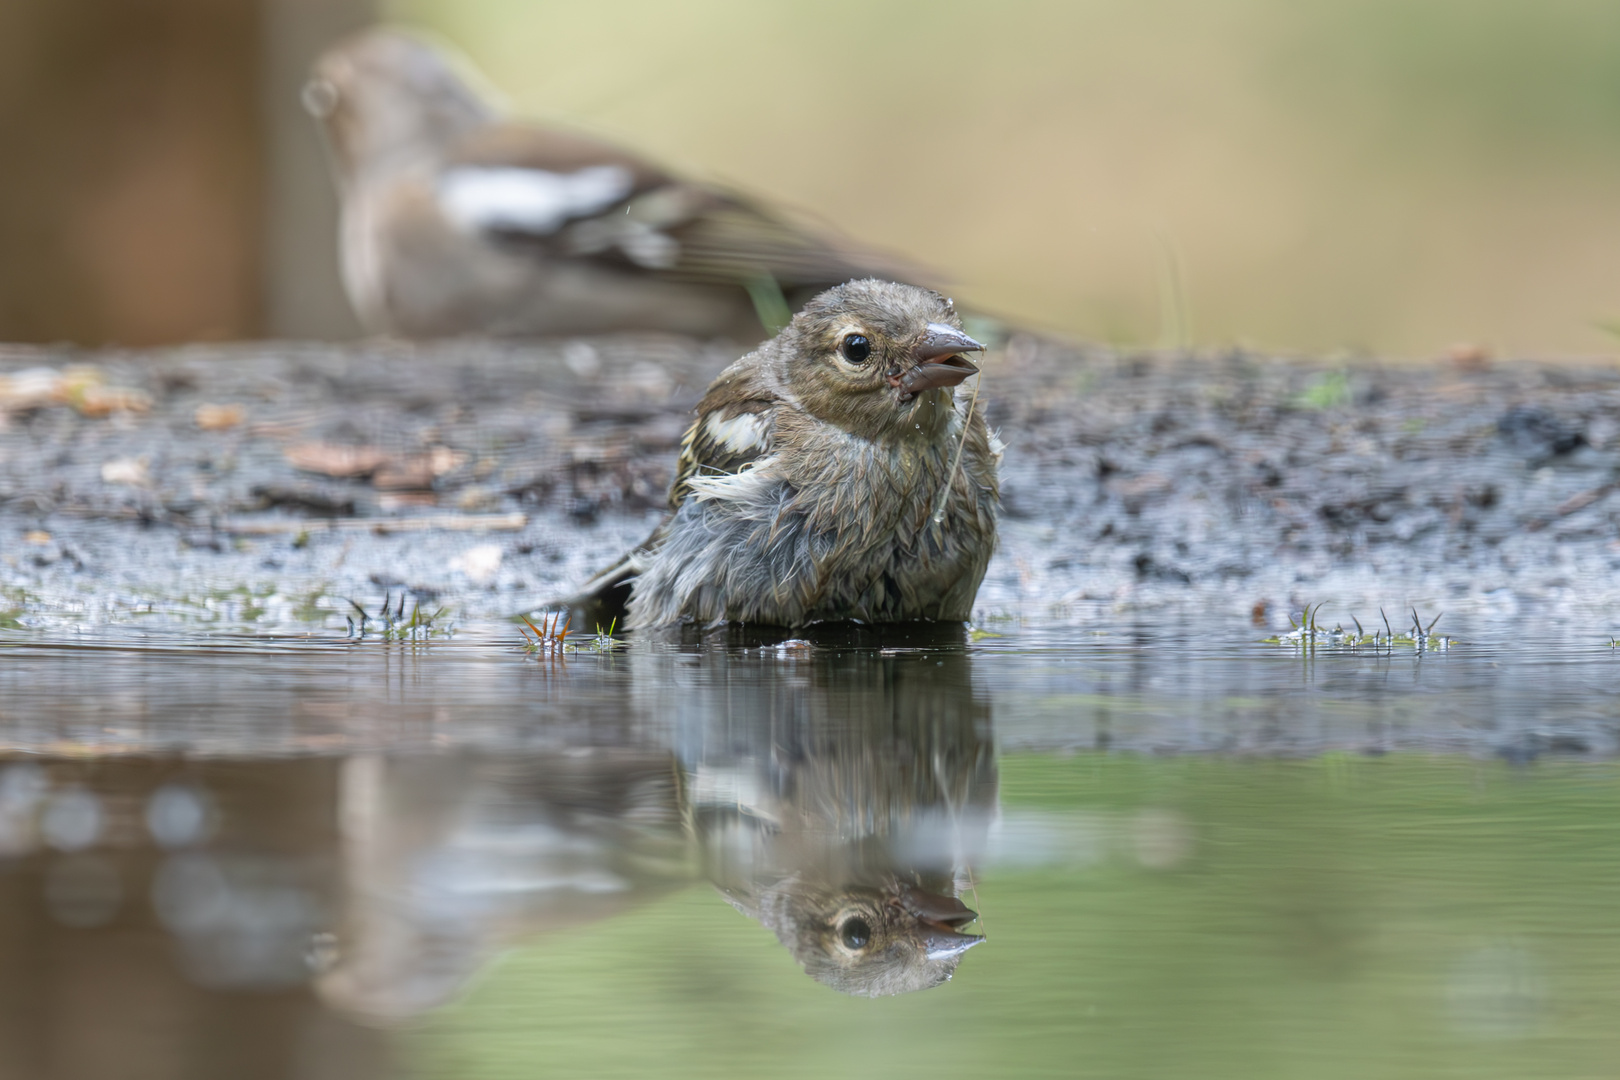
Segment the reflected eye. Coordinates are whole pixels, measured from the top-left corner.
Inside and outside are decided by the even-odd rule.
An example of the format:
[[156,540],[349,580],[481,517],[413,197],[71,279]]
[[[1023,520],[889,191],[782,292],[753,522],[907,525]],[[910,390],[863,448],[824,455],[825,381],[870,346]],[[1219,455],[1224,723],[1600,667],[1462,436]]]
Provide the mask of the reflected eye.
[[839,931],[843,945],[852,950],[858,950],[864,948],[870,940],[871,932],[869,924],[859,917],[846,920],[840,927]]
[[869,340],[865,336],[858,334],[849,334],[841,341],[840,350],[845,359],[854,364],[864,363],[870,355],[871,347]]

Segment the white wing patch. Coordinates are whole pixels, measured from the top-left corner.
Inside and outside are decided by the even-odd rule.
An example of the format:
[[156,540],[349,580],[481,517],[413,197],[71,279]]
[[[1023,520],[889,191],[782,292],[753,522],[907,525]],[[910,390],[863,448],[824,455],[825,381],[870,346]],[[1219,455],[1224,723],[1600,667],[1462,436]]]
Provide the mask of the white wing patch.
[[538,169],[509,167],[499,168],[464,167],[451,170],[441,179],[438,192],[440,205],[447,217],[466,233],[494,229],[518,230],[550,235],[571,219],[594,214],[627,197],[634,184],[630,170],[616,164],[584,168],[574,173],[556,173]]
[[637,265],[650,269],[671,269],[677,264],[680,253],[679,242],[648,224],[628,216],[610,215],[580,222],[569,230],[568,242],[570,252],[585,255],[599,254],[616,247]]
[[766,445],[766,422],[761,414],[744,412],[725,420],[715,413],[708,418],[705,425],[708,435],[718,444],[733,452],[743,453],[756,449],[764,449]]

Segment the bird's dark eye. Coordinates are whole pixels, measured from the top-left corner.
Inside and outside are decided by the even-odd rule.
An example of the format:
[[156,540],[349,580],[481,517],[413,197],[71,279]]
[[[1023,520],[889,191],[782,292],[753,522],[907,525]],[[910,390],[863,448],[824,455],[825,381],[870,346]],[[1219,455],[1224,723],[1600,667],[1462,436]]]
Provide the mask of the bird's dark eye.
[[844,945],[851,950],[858,950],[864,948],[870,940],[871,932],[869,924],[863,919],[857,917],[846,920],[839,928],[841,939]]
[[869,340],[865,336],[858,334],[849,334],[843,338],[840,349],[845,359],[854,364],[864,363],[870,355],[871,347]]

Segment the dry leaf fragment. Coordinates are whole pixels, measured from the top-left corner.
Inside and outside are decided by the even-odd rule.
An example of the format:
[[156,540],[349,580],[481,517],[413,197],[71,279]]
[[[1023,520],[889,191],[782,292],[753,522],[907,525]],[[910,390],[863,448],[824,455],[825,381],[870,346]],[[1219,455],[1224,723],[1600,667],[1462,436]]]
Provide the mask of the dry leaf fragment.
[[122,388],[91,385],[78,390],[67,400],[82,415],[89,417],[104,417],[114,412],[147,412],[151,406],[151,399],[143,392]]
[[62,370],[54,395],[56,401],[70,406],[86,417],[104,417],[118,411],[143,412],[150,408],[151,400],[146,394],[132,389],[105,386],[103,373],[98,368],[87,365],[73,365]]
[[137,390],[104,386],[102,373],[95,367],[79,365],[60,370],[49,368],[32,368],[0,376],[0,410],[25,410],[60,404],[69,405],[85,416],[102,417],[116,411],[146,412],[152,404],[149,396]]
[[231,404],[200,404],[194,413],[194,422],[199,429],[207,431],[224,430],[237,426],[245,420],[246,414],[244,406],[232,402]]
[[372,477],[372,483],[377,489],[394,491],[409,490],[422,490],[431,488],[434,477],[431,460],[425,455],[413,455],[390,460],[376,470]]
[[339,478],[350,478],[366,476],[375,472],[389,462],[390,455],[380,448],[368,446],[355,446],[317,442],[307,442],[293,445],[284,451],[284,456],[289,463],[301,470]]
[[391,490],[424,489],[430,488],[434,479],[456,469],[466,462],[467,456],[443,446],[435,446],[425,453],[406,455],[391,459],[374,473],[373,483],[378,489]]

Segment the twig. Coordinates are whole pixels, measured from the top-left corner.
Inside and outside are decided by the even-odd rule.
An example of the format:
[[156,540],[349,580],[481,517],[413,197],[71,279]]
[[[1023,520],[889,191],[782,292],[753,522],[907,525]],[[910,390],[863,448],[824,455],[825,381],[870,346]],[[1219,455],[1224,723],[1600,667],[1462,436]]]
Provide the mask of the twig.
[[943,522],[950,492],[959,469],[965,448],[971,429],[971,422],[984,375],[982,370],[975,382],[968,408],[963,421],[963,428],[957,451],[932,515],[932,522],[937,525]]
[[334,531],[372,531],[382,534],[438,530],[451,531],[513,531],[523,529],[529,521],[526,513],[515,512],[503,514],[450,514],[395,518],[338,518],[316,519],[272,518],[226,518],[217,525],[219,531],[240,535],[276,535],[290,533]]

